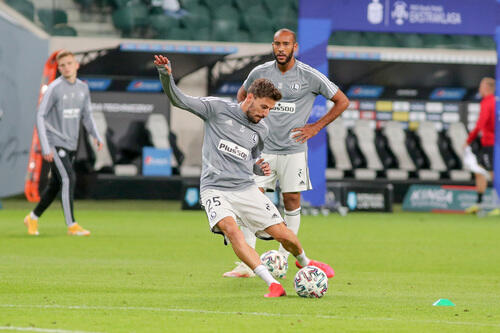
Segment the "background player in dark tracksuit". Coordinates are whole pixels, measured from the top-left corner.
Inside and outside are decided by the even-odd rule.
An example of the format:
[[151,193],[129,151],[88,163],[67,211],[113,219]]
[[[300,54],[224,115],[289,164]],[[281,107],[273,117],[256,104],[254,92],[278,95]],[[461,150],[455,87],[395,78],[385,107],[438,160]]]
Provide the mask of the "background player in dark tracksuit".
[[[484,169],[488,171],[490,175],[490,179],[493,179],[493,151],[495,140],[495,80],[491,78],[483,78],[480,83],[479,88],[479,93],[482,98],[480,105],[480,113],[475,128],[471,131],[467,140],[464,145],[465,148],[472,143],[477,137],[480,132],[481,134],[481,149],[478,162]],[[483,195],[487,187],[487,180],[484,174],[479,173],[475,173],[475,177],[476,187],[478,195],[477,200],[477,204],[466,209],[466,213],[477,213],[480,209],[482,203]],[[500,213],[496,210],[491,213]]]
[[33,211],[26,216],[24,221],[30,235],[38,235],[38,219],[54,200],[60,189],[63,211],[69,235],[85,236],[90,235],[89,231],[82,228],[75,220],[73,212],[73,200],[75,180],[75,175],[73,169],[73,163],[76,151],[81,120],[87,130],[94,138],[99,151],[102,147],[102,140],[99,135],[92,117],[90,96],[88,86],[76,77],[79,65],[72,53],[68,51],[61,51],[56,58],[61,76],[52,82],[48,87],[40,104],[37,116],[37,127],[41,145],[43,158],[50,163],[51,177],[49,184],[42,194],[40,201]]

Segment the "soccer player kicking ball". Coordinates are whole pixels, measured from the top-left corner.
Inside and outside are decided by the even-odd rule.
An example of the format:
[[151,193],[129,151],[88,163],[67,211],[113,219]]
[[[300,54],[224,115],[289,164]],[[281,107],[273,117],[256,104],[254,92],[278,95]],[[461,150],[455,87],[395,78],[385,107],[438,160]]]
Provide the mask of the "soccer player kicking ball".
[[[299,231],[301,215],[301,192],[312,189],[309,174],[307,158],[307,141],[340,115],[347,108],[349,101],[343,92],[323,74],[308,65],[297,60],[294,55],[298,48],[295,33],[288,29],[279,29],[274,36],[272,46],[275,60],[267,62],[254,68],[239,90],[237,97],[238,101],[244,101],[251,83],[260,78],[268,78],[280,91],[283,98],[270,112],[267,122],[271,128],[269,138],[265,143],[261,157],[270,164],[271,175],[261,176],[256,176],[256,183],[262,191],[269,190],[274,191],[278,181],[283,196],[286,224],[296,235]],[[306,124],[311,112],[314,101],[319,94],[334,102],[334,106],[320,119],[316,123]],[[226,277],[254,277],[253,273],[245,264],[238,264],[233,270],[222,274]],[[256,238],[252,232],[242,227],[245,238],[250,246],[255,248]],[[281,245],[279,250],[286,258],[290,254]]]
[[236,255],[269,285],[269,293],[264,297],[278,297],[287,295],[282,286],[261,263],[258,253],[246,243],[244,236],[238,225],[243,225],[260,238],[267,239],[273,238],[294,255],[302,266],[311,265],[321,268],[330,278],[334,274],[333,270],[328,264],[308,259],[296,235],[287,228],[276,207],[257,187],[252,174],[270,174],[269,165],[261,159],[256,161],[263,148],[264,141],[269,134],[269,128],[263,120],[277,101],[281,99],[281,94],[270,81],[263,79],[256,80],[249,88],[245,100],[239,104],[214,97],[204,97],[198,98],[185,95],[175,85],[169,60],[162,55],[155,55],[154,63],[157,67],[164,90],[173,105],[188,111],[203,119],[205,123],[205,129],[202,152],[202,173],[200,183],[201,200],[208,218],[211,231],[224,235],[225,241],[229,241]]

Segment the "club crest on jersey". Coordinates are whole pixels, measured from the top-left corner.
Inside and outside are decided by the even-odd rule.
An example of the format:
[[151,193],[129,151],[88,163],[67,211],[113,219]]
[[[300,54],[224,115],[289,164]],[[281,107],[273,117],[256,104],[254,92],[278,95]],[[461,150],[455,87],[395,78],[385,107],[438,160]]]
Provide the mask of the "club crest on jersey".
[[300,84],[298,83],[294,83],[290,85],[290,89],[295,92],[298,92],[300,89]]
[[296,106],[295,103],[277,102],[275,105],[272,109],[269,110],[272,112],[291,113],[295,113]]
[[229,141],[221,139],[218,144],[217,148],[224,153],[231,155],[243,160],[247,160],[248,159],[250,154],[248,150],[247,149]]
[[252,143],[255,144],[258,142],[258,137],[257,133],[253,133],[251,139]]

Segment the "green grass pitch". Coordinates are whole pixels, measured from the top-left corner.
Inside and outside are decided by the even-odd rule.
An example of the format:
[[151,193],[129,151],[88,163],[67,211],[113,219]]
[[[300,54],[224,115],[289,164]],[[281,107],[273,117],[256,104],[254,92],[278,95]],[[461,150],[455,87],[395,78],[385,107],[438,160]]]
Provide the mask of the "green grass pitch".
[[[467,332],[500,332],[500,218],[397,212],[390,214],[375,213],[303,217],[300,238],[309,257],[331,263],[337,274],[330,282],[328,293],[321,299],[302,299],[294,293],[293,278],[297,270],[291,260],[288,277],[282,282],[289,296],[277,299],[264,299],[268,287],[259,278],[245,279],[222,278],[222,273],[233,268],[236,258],[231,249],[223,245],[222,237],[210,233],[204,212],[181,212],[178,203],[139,201],[76,202],[76,216],[81,225],[93,232],[89,238],[67,237],[60,206],[55,203],[40,220],[40,237],[29,237],[21,220],[33,206],[21,200],[2,200],[3,207],[0,211],[0,332],[167,332]],[[258,253],[277,248],[277,243],[258,241]],[[455,307],[437,307],[431,305],[442,297],[456,303]]]

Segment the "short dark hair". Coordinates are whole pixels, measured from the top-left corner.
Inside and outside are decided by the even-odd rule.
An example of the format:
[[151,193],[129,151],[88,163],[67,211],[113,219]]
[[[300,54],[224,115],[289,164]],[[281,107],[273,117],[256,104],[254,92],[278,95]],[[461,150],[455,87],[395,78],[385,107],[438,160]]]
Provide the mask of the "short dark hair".
[[263,98],[267,97],[272,99],[275,101],[279,101],[282,97],[281,93],[274,85],[270,80],[263,78],[259,78],[252,83],[248,90],[248,93],[252,93],[256,98]]

